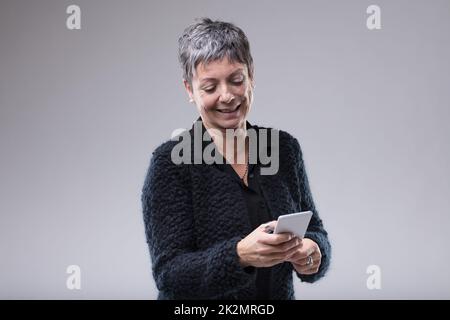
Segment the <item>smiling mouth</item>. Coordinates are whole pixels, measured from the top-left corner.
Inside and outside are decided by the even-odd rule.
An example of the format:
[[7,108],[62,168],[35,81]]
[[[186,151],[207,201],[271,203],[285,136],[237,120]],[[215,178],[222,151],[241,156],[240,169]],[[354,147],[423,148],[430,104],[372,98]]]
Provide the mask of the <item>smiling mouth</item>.
[[221,110],[219,109],[217,110],[218,112],[227,114],[228,113],[232,113],[238,111],[241,106],[241,104],[239,104],[235,109],[231,110]]

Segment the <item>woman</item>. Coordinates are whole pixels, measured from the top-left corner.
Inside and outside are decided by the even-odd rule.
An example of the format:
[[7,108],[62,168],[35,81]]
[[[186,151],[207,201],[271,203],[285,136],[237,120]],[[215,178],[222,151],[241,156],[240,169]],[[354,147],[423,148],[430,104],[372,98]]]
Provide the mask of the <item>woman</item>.
[[[302,158],[302,152],[298,141],[288,133],[252,125],[246,120],[252,104],[254,71],[248,40],[242,30],[230,23],[204,19],[186,29],[179,40],[179,57],[183,70],[184,86],[191,102],[195,104],[200,116],[191,129],[182,135],[184,148],[180,151],[180,141],[166,141],[154,151],[143,189],[142,200],[146,235],[152,260],[153,272],[160,299],[294,299],[293,273],[303,281],[313,282],[324,276],[330,262],[330,244],[313,202]],[[267,231],[275,227],[279,215],[309,210],[314,213],[305,236],[302,240],[289,233],[274,234]],[[267,156],[270,152],[273,162],[280,161],[274,170],[262,171],[268,169]],[[205,153],[212,155],[213,162],[204,160]],[[202,139],[200,145],[196,144],[198,137]]]

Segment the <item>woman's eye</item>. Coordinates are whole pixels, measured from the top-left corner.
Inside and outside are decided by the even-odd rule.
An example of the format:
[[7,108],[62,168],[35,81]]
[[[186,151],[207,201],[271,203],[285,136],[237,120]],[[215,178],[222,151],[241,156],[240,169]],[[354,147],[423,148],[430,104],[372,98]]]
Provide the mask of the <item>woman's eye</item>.
[[204,88],[203,90],[208,93],[213,93],[215,89],[215,87],[206,87],[208,88]]
[[236,79],[238,80],[233,80],[232,83],[236,85],[240,85],[245,81],[242,79]]

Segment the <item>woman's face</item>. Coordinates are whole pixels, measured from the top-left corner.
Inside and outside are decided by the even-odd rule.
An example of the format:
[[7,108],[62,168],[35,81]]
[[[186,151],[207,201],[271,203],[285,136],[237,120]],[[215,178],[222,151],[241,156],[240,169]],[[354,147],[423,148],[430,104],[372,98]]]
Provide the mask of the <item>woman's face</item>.
[[230,129],[245,128],[246,119],[251,107],[253,83],[249,77],[246,65],[238,62],[232,62],[227,58],[220,60],[211,62],[207,64],[200,63],[197,67],[192,79],[192,87],[185,79],[184,84],[190,97],[195,103],[199,112],[203,122],[207,128],[215,128],[221,130]]

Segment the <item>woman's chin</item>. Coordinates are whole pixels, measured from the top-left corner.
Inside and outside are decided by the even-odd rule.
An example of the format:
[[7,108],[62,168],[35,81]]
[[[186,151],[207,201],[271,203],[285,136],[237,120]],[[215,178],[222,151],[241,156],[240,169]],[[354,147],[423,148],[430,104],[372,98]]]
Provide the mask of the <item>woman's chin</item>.
[[228,119],[218,119],[217,123],[219,126],[220,127],[226,129],[235,129],[240,128],[245,121],[243,117],[238,117],[240,118]]

